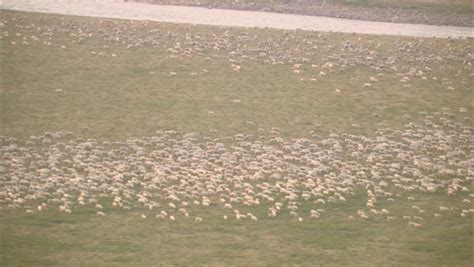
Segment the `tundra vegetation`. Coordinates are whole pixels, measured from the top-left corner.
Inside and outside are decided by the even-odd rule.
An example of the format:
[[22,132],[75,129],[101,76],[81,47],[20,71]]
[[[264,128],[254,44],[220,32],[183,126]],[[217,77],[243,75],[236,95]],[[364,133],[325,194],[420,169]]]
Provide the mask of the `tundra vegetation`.
[[469,266],[472,262],[473,137],[472,132],[472,41],[468,40],[374,36],[366,35],[203,26],[77,17],[2,11],[0,59],[2,63],[0,162],[0,195],[2,218],[1,263],[7,266],[102,266],[197,265],[313,265],[380,265],[384,264]]

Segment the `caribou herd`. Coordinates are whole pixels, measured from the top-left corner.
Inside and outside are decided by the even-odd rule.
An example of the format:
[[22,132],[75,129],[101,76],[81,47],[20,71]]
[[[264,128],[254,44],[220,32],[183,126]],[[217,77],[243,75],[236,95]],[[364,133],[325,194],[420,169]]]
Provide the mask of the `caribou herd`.
[[[232,219],[255,221],[272,219],[279,216],[294,217],[295,221],[317,220],[328,212],[324,207],[349,201],[357,193],[366,195],[366,202],[347,214],[347,220],[366,220],[370,218],[405,221],[410,226],[421,227],[423,222],[450,214],[461,220],[472,216],[471,193],[474,167],[472,127],[466,126],[460,118],[468,119],[464,109],[454,111],[444,109],[433,114],[420,113],[423,119],[420,123],[408,123],[403,130],[384,128],[377,130],[373,138],[350,134],[333,134],[319,140],[304,138],[288,139],[282,136],[277,128],[261,129],[254,133],[241,133],[234,136],[219,136],[215,133],[180,133],[172,130],[158,131],[153,136],[132,138],[122,141],[102,141],[76,136],[69,132],[46,132],[21,142],[11,137],[0,137],[0,149],[2,157],[0,164],[0,199],[4,210],[23,210],[33,216],[52,209],[71,214],[84,207],[94,207],[97,216],[107,216],[109,210],[139,210],[144,220],[152,215],[159,220],[176,220],[204,221],[200,214],[206,209],[219,209],[224,222]],[[425,194],[441,194],[456,201],[447,206],[442,203],[429,203],[422,207],[415,205],[416,197]],[[405,209],[416,211],[416,216],[393,212],[385,204],[399,201],[411,201]],[[261,205],[268,207],[268,215],[259,217],[245,209]],[[300,211],[300,205],[312,205],[309,212]]]

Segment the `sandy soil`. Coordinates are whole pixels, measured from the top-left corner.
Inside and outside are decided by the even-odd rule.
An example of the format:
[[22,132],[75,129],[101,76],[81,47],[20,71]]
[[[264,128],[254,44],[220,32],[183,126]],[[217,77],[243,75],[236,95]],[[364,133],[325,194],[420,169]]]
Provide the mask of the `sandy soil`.
[[[167,5],[196,6],[223,9],[244,10],[274,12],[280,13],[330,17],[361,20],[417,24],[444,25],[466,27],[474,27],[472,13],[468,12],[469,5],[464,6],[454,3],[448,7],[441,5],[429,5],[430,1],[448,1],[446,0],[424,0],[426,5],[421,5],[417,8],[399,7],[387,5],[371,6],[352,4],[348,4],[348,2],[363,2],[360,0],[301,0],[296,1],[282,0],[263,1],[261,0],[123,0],[126,2],[137,2]],[[414,0],[413,6],[417,6],[420,0]],[[467,1],[465,0],[456,0],[459,1]]]
[[457,38],[474,37],[473,28],[462,27],[391,23],[343,19],[324,17],[283,14],[264,12],[228,10],[218,9],[210,9],[197,7],[154,5],[139,3],[125,3],[119,0],[0,0],[3,9],[85,16],[158,21],[181,23],[252,27],[265,27],[290,30],[295,29],[334,32],[397,35],[420,37]]

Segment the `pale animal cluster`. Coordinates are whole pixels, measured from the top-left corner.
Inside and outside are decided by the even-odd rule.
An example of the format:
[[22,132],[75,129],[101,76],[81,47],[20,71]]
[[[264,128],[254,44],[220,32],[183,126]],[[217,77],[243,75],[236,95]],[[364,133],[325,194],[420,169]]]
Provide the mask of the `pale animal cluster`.
[[[382,219],[386,221],[405,221],[409,226],[420,227],[431,219],[453,214],[460,219],[472,216],[471,187],[473,176],[472,129],[456,118],[468,112],[466,107],[457,111],[443,110],[431,115],[423,113],[422,123],[409,123],[404,130],[380,129],[371,137],[349,134],[331,134],[327,139],[312,138],[284,139],[277,128],[259,130],[255,133],[219,138],[213,133],[211,138],[202,133],[183,134],[173,131],[159,131],[153,136],[136,138],[115,142],[78,137],[68,132],[49,132],[22,142],[10,137],[0,137],[0,200],[2,209],[24,209],[27,214],[38,214],[53,209],[69,214],[82,207],[94,207],[97,216],[106,216],[111,209],[139,210],[142,219],[192,220],[197,223],[205,221],[206,217],[199,214],[203,209],[220,209],[223,220],[242,219],[255,222],[285,216],[300,222],[321,219],[328,213],[324,207],[351,202],[354,195],[362,191],[366,198],[365,203],[346,215],[349,220]],[[377,39],[347,35],[335,36],[316,32],[277,31],[267,34],[246,29],[216,27],[209,31],[183,26],[172,28],[168,25],[146,22],[94,19],[82,21],[67,17],[57,18],[45,16],[34,24],[29,15],[6,15],[0,24],[2,43],[8,46],[44,46],[48,49],[60,48],[65,53],[74,47],[87,44],[86,55],[112,61],[120,59],[123,53],[132,53],[139,47],[159,50],[176,62],[190,58],[207,62],[225,61],[233,75],[240,75],[247,70],[247,62],[257,62],[270,68],[284,68],[299,81],[310,81],[313,85],[328,79],[334,74],[358,68],[368,71],[350,79],[352,84],[367,90],[376,90],[385,82],[394,82],[409,90],[419,90],[411,84],[436,81],[435,85],[448,91],[467,90],[471,84],[473,55],[467,43],[450,42],[440,48],[438,40],[401,38]],[[191,70],[150,68],[146,73],[180,79],[185,76],[209,75],[214,70],[205,68]],[[447,203],[418,204],[415,194],[446,194]],[[390,210],[389,203],[407,200],[411,202],[404,211]],[[265,205],[265,214],[258,214],[248,209]],[[234,98],[232,104],[238,106],[246,103],[244,99]],[[334,88],[334,92],[343,95],[349,88]],[[68,36],[68,43],[59,43],[63,35]],[[58,87],[54,92],[60,94],[68,91]],[[208,110],[208,116],[216,116],[216,111]]]
[[[32,136],[27,142],[19,142],[14,138],[1,136],[0,187],[0,199],[3,209],[24,209],[27,214],[42,213],[51,208],[69,214],[84,206],[95,207],[97,216],[106,216],[111,209],[140,210],[142,219],[157,218],[173,221],[190,219],[197,223],[205,221],[205,215],[197,216],[205,209],[218,209],[225,220],[233,219],[255,221],[267,220],[280,216],[288,216],[296,221],[317,220],[329,212],[323,207],[351,201],[352,196],[361,191],[368,196],[366,204],[346,215],[350,220],[378,218],[388,221],[400,221],[417,228],[448,213],[456,215],[459,219],[472,216],[471,189],[474,173],[472,128],[455,121],[456,114],[445,109],[432,115],[422,114],[424,120],[421,124],[408,123],[405,130],[379,129],[373,138],[348,134],[333,134],[320,141],[303,138],[287,140],[281,136],[278,128],[260,129],[256,134],[239,134],[225,138],[213,138],[197,133],[180,134],[174,131],[157,131],[154,136],[130,139],[120,142],[101,141],[76,137],[67,132],[48,132],[39,136]],[[447,199],[461,199],[450,206],[434,203],[416,204],[415,194],[440,194],[444,194]],[[405,210],[396,212],[384,206],[393,201],[410,201]],[[260,205],[269,207],[266,215],[250,213],[249,208]],[[309,212],[300,207],[311,205]]]
[[[471,71],[473,56],[470,46],[465,43],[452,43],[439,45],[437,39],[410,39],[406,38],[383,40],[375,40],[368,37],[354,37],[350,35],[341,35],[339,39],[333,40],[329,34],[313,32],[275,31],[270,35],[261,34],[243,29],[216,27],[210,32],[183,26],[171,30],[160,23],[132,21],[117,21],[105,19],[96,19],[86,22],[79,22],[70,18],[52,19],[54,26],[37,25],[31,22],[29,17],[24,14],[11,17],[7,16],[0,24],[4,34],[0,38],[10,45],[36,46],[42,45],[61,48],[67,50],[76,45],[91,44],[102,41],[101,45],[92,45],[90,55],[113,58],[120,57],[113,48],[128,49],[130,54],[139,47],[148,47],[167,53],[170,59],[180,60],[192,58],[213,61],[221,60],[229,64],[234,76],[246,70],[245,65],[249,62],[256,62],[269,66],[284,66],[295,75],[297,81],[308,81],[313,83],[317,81],[330,79],[331,74],[343,72],[357,67],[373,71],[373,75],[360,74],[357,78],[353,78],[354,83],[361,88],[379,88],[382,82],[397,82],[400,88],[409,89],[415,84],[428,80],[437,82],[440,88],[451,91],[467,89],[471,83]],[[204,75],[208,69],[189,71],[184,75],[193,76]],[[65,44],[57,42],[57,36],[69,35],[70,43]],[[178,69],[164,72],[163,75],[182,77]],[[9,25],[15,25],[15,32],[10,32],[5,28]],[[158,74],[158,69],[150,69],[149,74]]]

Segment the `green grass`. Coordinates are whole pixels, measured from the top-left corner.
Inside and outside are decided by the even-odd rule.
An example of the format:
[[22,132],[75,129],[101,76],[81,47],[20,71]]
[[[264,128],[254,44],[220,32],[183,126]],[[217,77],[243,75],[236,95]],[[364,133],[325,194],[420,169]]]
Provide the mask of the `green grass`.
[[[78,38],[59,32],[54,34],[51,46],[41,44],[48,38],[39,33],[24,31],[27,35],[41,37],[41,41],[29,41],[29,45],[21,45],[23,36],[15,36],[14,22],[8,23],[5,29],[11,34],[2,41],[1,61],[3,66],[1,122],[3,134],[23,139],[42,132],[64,130],[81,134],[84,127],[91,128],[89,136],[107,139],[122,139],[131,136],[148,136],[160,129],[175,129],[182,132],[197,131],[206,133],[211,129],[218,129],[220,135],[229,135],[241,132],[252,132],[258,128],[281,127],[284,135],[294,137],[306,136],[312,129],[320,133],[354,131],[369,135],[383,124],[398,127],[411,120],[402,116],[416,114],[421,110],[432,112],[445,108],[471,107],[471,81],[465,61],[470,48],[470,40],[444,40],[362,36],[346,34],[330,34],[268,30],[239,29],[181,26],[167,24],[116,22],[106,20],[71,18],[71,21],[91,31],[92,36],[79,45]],[[183,50],[192,47],[193,40],[186,40],[186,34],[200,35],[211,44],[202,51],[193,51],[192,57],[165,51],[179,41]],[[160,48],[154,48],[149,45],[127,49],[127,45],[155,28],[161,31]],[[96,29],[100,26],[105,32],[114,30],[123,24],[128,28],[121,34],[126,43],[105,41]],[[29,22],[50,27],[57,17],[28,15]],[[238,50],[239,42],[236,38],[245,34],[251,37],[242,53],[246,58],[230,54]],[[212,48],[217,39],[225,37],[225,31],[230,35],[229,48],[217,50]],[[321,67],[326,61],[339,63],[346,59],[355,60],[354,66],[326,68]],[[405,75],[411,68],[423,71],[428,80],[424,81],[420,77]],[[302,63],[305,57],[309,62],[303,65],[301,75],[293,74],[293,64]],[[230,59],[238,60],[243,69],[239,73],[232,70]],[[410,76],[412,89],[406,89],[400,81],[402,76]],[[286,63],[282,65],[260,64],[270,57]],[[370,88],[363,88],[371,75],[379,80]],[[351,42],[357,51],[344,50],[345,42]],[[412,46],[412,52],[397,51],[400,46]],[[365,60],[371,50],[375,54],[373,61]],[[91,55],[92,51],[103,52],[108,56]],[[176,37],[166,38],[167,31],[176,33]],[[268,55],[260,58],[259,51],[268,50]],[[391,65],[385,63],[390,56],[396,62]],[[445,85],[441,78],[447,78],[452,85]],[[241,104],[234,104],[232,99],[242,99]],[[360,129],[352,129],[351,124],[360,124]],[[387,70],[375,71],[376,66],[382,66]],[[424,66],[431,66],[433,70],[428,73]],[[215,111],[215,116],[209,116],[207,111]],[[327,76],[319,76],[320,71],[327,72]],[[450,86],[455,87],[454,91],[445,90]],[[321,66],[312,69],[311,63]],[[171,76],[169,72],[176,72],[177,76]],[[438,53],[442,62],[435,59]],[[393,65],[398,71],[389,70]],[[341,60],[328,58],[338,56]],[[342,94],[334,93],[339,88]],[[255,125],[247,124],[251,120]]]
[[[220,136],[254,132],[259,128],[280,127],[284,138],[309,137],[311,130],[322,136],[332,132],[371,135],[375,129],[388,126],[399,129],[407,122],[417,120],[419,111],[436,112],[445,106],[456,112],[463,106],[472,115],[472,82],[469,53],[472,49],[472,40],[423,39],[308,32],[196,26],[86,18],[1,11],[4,24],[0,53],[2,66],[1,105],[1,134],[23,140],[46,131],[71,131],[80,137],[92,137],[101,140],[123,140],[129,137],[149,136],[157,130],[174,129],[184,133],[194,131],[209,134],[210,129],[217,129]],[[347,221],[347,213],[353,214],[366,202],[366,196],[360,191],[345,203],[324,205],[328,215],[315,222],[307,218],[300,224],[285,214],[273,220],[266,219],[267,207],[263,205],[248,210],[262,218],[258,223],[222,219],[223,210],[215,207],[201,211],[202,223],[180,217],[176,223],[154,219],[155,212],[136,209],[127,213],[103,203],[109,215],[96,218],[94,208],[75,209],[70,216],[52,210],[30,216],[19,210],[2,210],[1,266],[68,266],[241,265],[264,266],[294,265],[427,266],[470,266],[472,262],[472,218],[461,218],[455,211],[435,221],[425,221],[422,229],[409,228],[400,215],[415,215],[409,206],[418,205],[430,212],[433,205],[455,205],[468,195],[464,193],[449,199],[444,193],[416,195],[417,201],[410,203],[402,193],[395,203],[383,203],[399,217],[392,223],[381,218]],[[153,35],[160,46],[156,49],[149,42],[133,49],[126,46]],[[120,41],[112,41],[104,34],[119,30]],[[229,59],[237,60],[242,68],[239,72],[233,71]],[[404,76],[409,76],[411,88],[405,88],[399,80]],[[406,74],[411,68],[424,71],[420,76]],[[48,40],[47,29],[53,29],[51,45],[43,45]],[[378,77],[371,87],[363,87],[370,77]],[[302,63],[301,74],[295,74],[293,64]],[[328,61],[339,64],[331,69],[321,67]],[[345,59],[354,61],[354,66],[340,67]],[[274,65],[263,62],[272,58],[283,63]],[[80,32],[92,34],[79,43]],[[354,51],[344,48],[347,42],[353,43]],[[180,42],[179,52],[168,52]],[[91,55],[91,51],[104,52],[106,56]],[[29,45],[21,44],[25,35]],[[143,213],[148,215],[146,221],[139,216]],[[196,51],[196,45],[202,45],[202,51]],[[189,58],[184,49],[192,49]],[[42,40],[31,41],[33,35]],[[233,103],[233,99],[241,99],[241,103]],[[310,210],[307,204],[299,209]],[[160,30],[158,36],[150,30]],[[321,70],[328,74],[319,76]]]
[[[382,265],[453,266],[468,266],[472,259],[472,219],[460,220],[455,216],[447,216],[434,223],[425,222],[425,228],[414,230],[399,220],[387,223],[383,218],[351,222],[346,219],[346,211],[354,211],[364,203],[364,198],[356,197],[345,204],[325,205],[328,216],[316,221],[307,218],[302,224],[285,215],[273,220],[265,219],[256,223],[232,220],[226,221],[221,219],[222,212],[215,207],[204,212],[203,223],[194,223],[192,219],[179,218],[176,223],[150,218],[155,213],[142,211],[150,217],[142,220],[139,211],[132,212],[112,211],[104,218],[95,216],[93,211],[85,212],[80,209],[72,215],[65,215],[51,210],[41,215],[27,216],[20,212],[7,212],[4,216],[3,250],[5,266],[22,266],[26,265],[45,266],[120,266],[124,265],[149,266],[158,263],[166,265],[263,265],[267,266],[282,265],[363,265],[378,266]],[[263,205],[251,212],[257,215],[266,213],[267,206]],[[408,210],[407,203],[397,203],[393,205]]]

